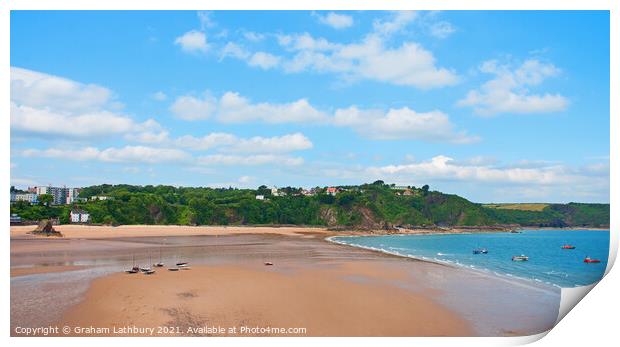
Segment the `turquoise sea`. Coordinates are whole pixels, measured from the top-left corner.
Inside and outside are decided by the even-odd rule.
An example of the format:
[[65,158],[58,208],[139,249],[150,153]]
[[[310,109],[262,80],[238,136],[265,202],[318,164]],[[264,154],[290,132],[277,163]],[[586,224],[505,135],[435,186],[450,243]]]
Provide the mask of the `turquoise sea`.
[[[601,279],[607,265],[609,250],[609,230],[523,230],[522,233],[482,233],[460,234],[422,235],[347,236],[339,236],[330,238],[334,242],[376,250],[397,255],[450,264],[498,276],[525,280],[558,287],[573,287],[591,284]],[[522,254],[528,256],[530,261],[513,262],[511,257]],[[600,263],[583,263],[586,256],[596,259],[601,259]],[[473,254],[473,250],[479,248],[486,248],[489,254]],[[572,250],[560,249],[565,243],[577,247]]]

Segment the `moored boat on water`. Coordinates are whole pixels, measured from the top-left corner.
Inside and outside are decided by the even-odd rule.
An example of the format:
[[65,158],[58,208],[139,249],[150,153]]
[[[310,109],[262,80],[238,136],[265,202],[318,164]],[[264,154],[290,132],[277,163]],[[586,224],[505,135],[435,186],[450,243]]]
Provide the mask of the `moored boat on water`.
[[561,246],[561,249],[574,249],[577,247],[570,245],[565,245]]
[[529,257],[524,255],[519,255],[521,256],[514,256],[512,257],[512,261],[528,261],[529,259]]
[[583,262],[586,263],[599,263],[602,262],[598,259],[592,259],[588,256],[587,255]]
[[478,248],[473,250],[473,254],[488,254],[488,250],[485,248]]

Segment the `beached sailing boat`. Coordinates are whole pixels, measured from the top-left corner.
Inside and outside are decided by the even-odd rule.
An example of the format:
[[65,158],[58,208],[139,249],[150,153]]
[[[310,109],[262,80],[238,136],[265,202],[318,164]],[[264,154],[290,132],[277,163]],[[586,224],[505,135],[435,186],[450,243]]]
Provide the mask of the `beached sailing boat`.
[[[144,273],[150,272],[153,271],[150,266],[146,267],[141,267],[140,270],[141,271]],[[151,264],[151,255],[149,251],[149,264]]]
[[156,267],[163,267],[164,265],[164,263],[162,261],[162,247],[160,243],[159,254],[159,262],[153,265]]
[[132,253],[132,261],[133,265],[131,269],[127,270],[125,270],[126,273],[131,274],[138,273],[140,270],[140,268],[136,266],[135,261],[135,257]]

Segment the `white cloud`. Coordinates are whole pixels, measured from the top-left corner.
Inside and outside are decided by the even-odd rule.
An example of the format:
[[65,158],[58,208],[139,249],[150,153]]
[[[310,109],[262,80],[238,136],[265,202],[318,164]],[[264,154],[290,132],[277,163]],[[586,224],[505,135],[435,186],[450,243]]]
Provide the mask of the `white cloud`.
[[170,108],[173,113],[179,118],[187,120],[195,120],[206,119],[214,115],[217,120],[226,123],[242,123],[256,121],[271,123],[311,122],[324,120],[326,115],[312,107],[306,99],[300,99],[294,102],[278,104],[266,103],[253,103],[248,99],[234,92],[225,92],[219,100],[206,93],[203,98],[199,98],[187,95],[178,97]]
[[298,72],[310,70],[322,73],[329,72],[339,73],[344,79],[365,79],[406,86],[411,86],[423,89],[427,89],[453,85],[459,81],[456,73],[445,68],[437,67],[433,54],[415,42],[403,42],[400,47],[392,48],[386,47],[382,38],[377,35],[368,35],[361,43],[344,44],[334,44],[322,39],[316,39],[307,34],[299,36],[292,36],[287,47],[297,51],[294,56],[282,63],[286,72]]
[[252,42],[259,42],[264,40],[265,39],[265,35],[263,34],[250,31],[247,31],[243,33],[244,38]]
[[202,137],[196,137],[189,135],[183,136],[175,140],[174,143],[177,146],[194,150],[199,150],[203,151],[218,147],[227,146],[234,144],[238,141],[237,137],[231,134],[225,133],[212,133]]
[[434,23],[430,25],[430,34],[435,37],[442,39],[446,38],[455,32],[456,30],[453,25],[449,22],[445,21],[440,21]]
[[[480,141],[480,137],[469,135],[464,131],[458,131],[447,114],[437,110],[426,112],[418,112],[407,107],[385,111],[378,109],[361,109],[355,106],[337,109],[332,114],[317,109],[304,99],[286,103],[253,103],[248,99],[234,92],[227,92],[219,100],[209,102],[211,112],[218,121],[225,123],[237,123],[260,122],[273,124],[286,123],[310,123],[352,128],[361,135],[370,139],[387,140],[406,139],[433,142],[442,142],[462,144]],[[260,148],[259,144],[274,143],[281,141],[292,141],[287,145],[293,148],[297,148],[292,142],[303,147],[312,144],[301,134],[285,135],[280,138],[266,138],[256,137],[253,142],[246,140],[247,148]],[[187,107],[183,111],[190,115],[195,114],[192,104],[201,109],[201,102],[183,102]],[[212,142],[208,141],[209,145],[203,147],[212,148]],[[184,100],[191,97],[182,97],[176,100]],[[187,117],[186,119],[199,119]]]
[[167,99],[167,95],[165,93],[161,91],[158,91],[152,94],[152,98],[157,101],[164,101]]
[[582,179],[563,166],[557,165],[546,166],[537,168],[505,167],[477,164],[461,165],[457,163],[450,157],[439,155],[428,161],[399,165],[391,165],[379,167],[371,167],[367,169],[370,174],[379,177],[405,176],[415,177],[419,180],[425,178],[437,180],[448,180],[472,182],[487,182],[521,184],[560,185],[565,185],[579,181]]
[[240,123],[254,121],[262,121],[268,123],[314,122],[324,120],[326,115],[312,107],[306,99],[300,99],[294,102],[279,104],[263,103],[253,104],[246,98],[241,96],[237,93],[231,92],[226,92],[220,99],[218,113],[217,117],[220,121],[228,123]]
[[131,131],[135,125],[134,121],[127,117],[117,115],[107,111],[97,111],[73,116],[67,114],[56,112],[45,108],[39,109],[24,105],[18,105],[12,102],[11,105],[11,128],[18,131],[47,135],[51,136],[58,135],[73,137],[86,137],[125,133]]
[[[448,86],[458,83],[459,77],[453,70],[437,65],[434,55],[418,43],[404,40],[398,46],[390,45],[390,36],[400,32],[418,17],[417,12],[407,11],[400,11],[391,13],[386,20],[378,20],[373,23],[373,31],[365,35],[363,39],[357,42],[348,43],[332,42],[322,37],[314,37],[307,32],[298,34],[274,34],[282,52],[248,51],[239,45],[231,42],[227,43],[220,52],[220,58],[231,57],[245,61],[248,65],[266,70],[278,68],[288,73],[298,73],[309,71],[320,73],[333,73],[346,82],[352,82],[358,80],[369,80],[398,85],[427,89]],[[324,16],[317,15],[321,20],[344,25],[352,17],[331,12]],[[455,30],[449,22],[438,22],[431,32],[435,35],[445,37]]]
[[208,49],[206,34],[203,32],[195,30],[192,30],[187,32],[181,36],[176,38],[174,42],[177,45],[181,46],[181,49],[186,52],[206,52]]
[[92,147],[88,147],[77,149],[65,149],[51,148],[43,150],[35,149],[28,149],[21,151],[21,155],[25,157],[40,157],[82,161],[95,160],[105,162],[146,163],[150,164],[187,161],[190,157],[188,153],[175,149],[159,148],[140,146],[127,146],[120,148],[111,147],[103,150]]
[[199,19],[202,31],[203,30],[207,28],[213,27],[217,24],[211,18],[213,13],[209,11],[199,11],[198,10],[197,15]]
[[178,118],[186,120],[199,120],[208,119],[215,111],[217,106],[216,104],[217,100],[207,93],[205,93],[202,98],[191,96],[181,96],[176,99],[170,108],[171,112]]
[[222,49],[220,53],[220,60],[228,57],[232,57],[238,59],[244,60],[248,58],[250,54],[247,50],[240,45],[233,42],[228,42]]
[[217,154],[213,155],[204,156],[197,158],[196,162],[201,165],[211,166],[212,165],[234,165],[253,166],[262,165],[297,166],[303,164],[304,160],[300,157],[293,157],[284,155],[262,154],[245,156],[237,155],[230,155]]
[[330,12],[323,16],[317,15],[320,23],[327,25],[335,29],[342,29],[350,27],[353,25],[353,17],[349,15],[342,14]]
[[93,84],[84,84],[60,77],[25,69],[15,67],[11,67],[11,101],[19,105],[27,105],[33,108],[48,108],[64,112],[86,112],[99,110],[112,104],[112,93],[109,89]]
[[224,149],[227,151],[232,152],[255,153],[282,153],[309,149],[313,147],[313,145],[311,141],[301,133],[294,133],[281,136],[267,137],[262,137],[258,136],[247,139],[241,139],[230,147]]
[[313,147],[312,142],[305,136],[301,133],[297,133],[287,134],[280,136],[267,137],[257,136],[249,138],[241,138],[229,133],[211,133],[201,137],[189,135],[182,136],[173,140],[167,139],[159,143],[163,145],[189,149],[195,151],[205,151],[215,149],[223,152],[246,153],[268,153],[270,154],[283,153],[309,149]]
[[92,84],[84,84],[64,78],[24,69],[11,67],[11,93],[10,116],[11,128],[18,132],[43,135],[50,139],[66,137],[73,138],[85,138],[124,134],[131,134],[136,135],[144,131],[151,131],[160,126],[153,120],[139,123],[115,110],[119,106],[112,98],[112,92],[106,88]]
[[333,121],[335,125],[351,127],[363,136],[373,139],[387,140],[404,139],[419,140],[431,142],[445,142],[461,144],[476,142],[480,140],[477,136],[468,136],[465,132],[458,132],[454,130],[454,126],[447,115],[439,111],[420,113],[405,107],[398,109],[391,109],[386,113],[380,110],[361,110],[356,107],[350,107],[346,109],[339,109],[335,112]]
[[391,14],[390,17],[384,20],[374,20],[373,27],[376,33],[383,35],[391,35],[400,31],[416,19],[419,13],[415,11],[396,11]]
[[267,70],[271,69],[277,66],[280,62],[280,57],[264,52],[257,52],[252,55],[248,61],[249,66],[259,67],[262,69]]
[[464,99],[457,101],[459,106],[473,107],[476,113],[482,115],[494,115],[500,113],[516,113],[520,114],[557,112],[566,109],[569,103],[568,99],[559,94],[534,94],[527,88],[539,85],[548,78],[557,76],[562,72],[551,63],[543,63],[535,59],[525,60],[522,65],[513,70],[507,65],[500,65],[494,60],[484,62],[480,67],[481,72],[496,76],[485,83],[478,90],[470,90]]

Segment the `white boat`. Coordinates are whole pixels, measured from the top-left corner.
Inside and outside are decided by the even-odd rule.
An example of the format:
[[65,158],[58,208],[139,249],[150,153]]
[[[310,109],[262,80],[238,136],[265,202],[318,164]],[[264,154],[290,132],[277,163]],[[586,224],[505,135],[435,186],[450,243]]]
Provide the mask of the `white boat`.
[[524,255],[519,255],[521,256],[514,256],[512,257],[512,261],[528,261],[529,259],[529,257]]
[[140,268],[136,266],[135,262],[135,258],[132,254],[132,261],[133,265],[131,269],[127,270],[125,270],[125,273],[132,274],[134,274],[140,272]]
[[155,267],[163,267],[164,265],[164,263],[162,261],[162,251],[161,246],[160,244],[159,253],[159,262],[155,264],[152,265]]

